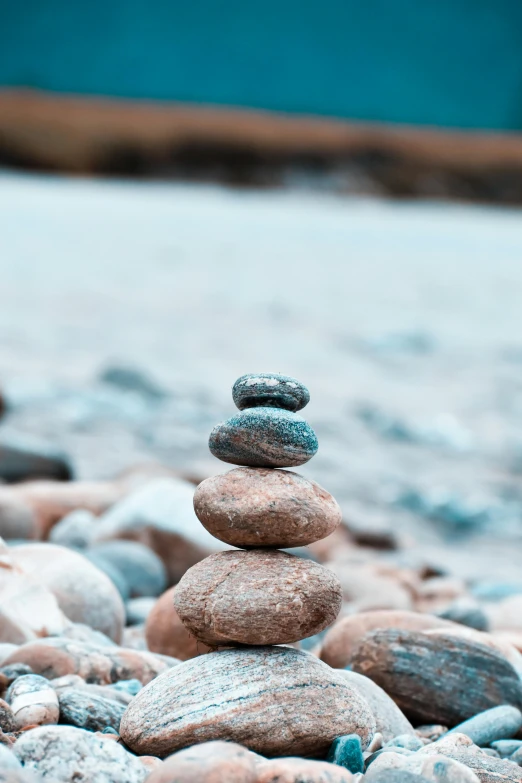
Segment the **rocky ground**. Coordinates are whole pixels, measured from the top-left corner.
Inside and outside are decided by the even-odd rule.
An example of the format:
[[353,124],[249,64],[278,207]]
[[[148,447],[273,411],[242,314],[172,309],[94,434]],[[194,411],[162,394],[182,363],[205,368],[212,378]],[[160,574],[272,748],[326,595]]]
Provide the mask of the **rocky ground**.
[[[519,565],[522,530],[522,342],[519,338],[522,234],[520,213],[442,204],[406,204],[345,199],[307,193],[228,191],[217,188],[57,180],[6,175],[0,176],[0,368],[5,409],[0,432],[0,531],[4,539],[0,588],[0,781],[11,764],[13,780],[76,781],[143,782],[231,779],[240,783],[352,781],[364,771],[369,783],[521,781],[522,582]],[[219,563],[226,546],[203,529],[191,509],[194,484],[227,468],[208,453],[208,432],[235,411],[229,389],[239,374],[278,370],[305,381],[312,394],[305,415],[319,437],[319,454],[297,471],[323,485],[341,505],[343,523],[332,535],[296,553],[325,565],[339,583],[340,619],[293,650],[255,653],[238,669],[237,650],[216,653],[190,636],[173,608],[172,587],[210,552]],[[240,745],[187,750],[194,742],[226,738]],[[251,596],[248,567],[233,595]],[[214,682],[215,693],[192,687],[206,677]],[[297,574],[320,565],[287,566]],[[303,686],[315,688],[308,699],[298,695]],[[229,726],[225,737],[207,726]]]

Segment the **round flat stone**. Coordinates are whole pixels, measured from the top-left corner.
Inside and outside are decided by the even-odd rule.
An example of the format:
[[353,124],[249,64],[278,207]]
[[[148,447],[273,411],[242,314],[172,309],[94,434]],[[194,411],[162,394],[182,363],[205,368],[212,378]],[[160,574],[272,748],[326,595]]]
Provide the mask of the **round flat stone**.
[[302,383],[291,377],[275,373],[259,373],[255,374],[247,374],[240,377],[235,383],[232,390],[233,401],[240,410],[260,406],[280,408],[295,412],[305,407],[310,399],[309,391]]
[[199,640],[214,647],[235,643],[251,645],[285,644],[294,642],[317,633],[333,622],[341,608],[342,596],[339,580],[331,571],[313,562],[278,551],[254,549],[246,551],[230,551],[214,554],[189,569],[176,587],[174,595],[175,608],[185,627]]
[[179,749],[212,740],[225,740],[239,743],[254,751],[267,756],[298,755],[324,756],[336,737],[357,732],[364,750],[371,741],[375,727],[374,718],[366,702],[339,674],[310,654],[283,647],[262,647],[227,650],[207,654],[183,663],[157,678],[139,693],[128,706],[120,725],[120,734],[127,746],[137,753],[163,757]]
[[195,512],[203,525],[213,536],[233,546],[242,547],[279,547],[284,548],[304,546],[324,538],[337,528],[342,518],[341,511],[336,501],[329,493],[316,483],[290,471],[243,467],[206,479],[197,488],[194,497]]
[[219,424],[212,430],[209,440],[209,447],[212,454],[224,462],[253,467],[290,467],[304,464],[317,452],[318,446],[317,438],[312,428],[303,418],[296,414],[285,410],[269,407],[257,407],[247,409]]

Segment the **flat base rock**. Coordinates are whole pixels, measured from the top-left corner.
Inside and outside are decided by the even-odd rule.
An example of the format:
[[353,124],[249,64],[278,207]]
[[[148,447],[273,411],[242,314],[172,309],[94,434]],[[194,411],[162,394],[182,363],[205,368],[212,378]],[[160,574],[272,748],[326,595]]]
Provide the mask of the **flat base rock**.
[[287,647],[263,647],[254,649],[237,649],[211,653],[188,661],[161,675],[140,691],[125,712],[120,725],[120,734],[127,745],[138,754],[164,757],[187,746],[218,739],[237,742],[258,753],[268,756],[296,755],[321,757],[326,755],[333,740],[344,734],[359,734],[364,750],[374,735],[375,721],[367,702],[337,673],[311,655]]

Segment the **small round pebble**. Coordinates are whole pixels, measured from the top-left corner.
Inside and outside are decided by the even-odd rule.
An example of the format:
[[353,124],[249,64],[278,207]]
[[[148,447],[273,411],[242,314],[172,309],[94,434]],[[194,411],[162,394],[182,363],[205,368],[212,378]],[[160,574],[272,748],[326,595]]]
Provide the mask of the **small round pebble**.
[[498,752],[501,758],[507,758],[511,756],[516,752],[522,749],[522,740],[510,739],[501,739],[503,740],[498,740],[491,743],[491,747]]
[[233,401],[240,410],[261,406],[280,408],[295,412],[305,407],[310,399],[309,391],[302,383],[291,377],[274,373],[245,374],[236,381],[232,389]]
[[477,746],[486,746],[497,740],[508,739],[515,736],[522,727],[522,713],[516,707],[505,704],[486,710],[461,723],[451,730],[449,734],[459,733],[467,735]]
[[256,762],[257,756],[243,747],[233,742],[216,741],[205,742],[182,750],[168,757],[147,779],[147,783],[257,783]]
[[36,772],[45,780],[54,783],[94,783],[143,783],[149,773],[140,760],[127,751],[108,735],[97,734],[70,726],[45,726],[30,730],[22,734],[13,747],[13,751],[26,769]]
[[28,674],[17,678],[10,686],[6,694],[6,700],[11,708],[17,728],[21,729],[31,725],[58,724],[59,714],[58,698],[55,691],[50,685],[48,680],[41,676],[34,674]]
[[333,742],[327,756],[327,761],[331,763],[342,767],[353,773],[364,773],[364,762],[360,738],[357,734],[351,734],[336,738]]
[[109,698],[105,698],[82,689],[67,689],[59,696],[60,714],[60,722],[66,724],[91,731],[102,731],[109,726],[118,730],[121,718],[125,710],[125,705]]
[[209,440],[209,447],[212,454],[222,461],[238,465],[254,467],[291,467],[301,465],[309,461],[316,454],[318,447],[317,437],[308,423],[298,415],[285,410],[266,407],[248,408],[212,429]]
[[174,595],[175,608],[187,629],[199,640],[210,646],[221,646],[233,643],[254,645],[287,644],[317,633],[333,622],[341,608],[342,596],[339,580],[332,572],[320,565],[279,551],[254,549],[246,551],[230,551],[214,554],[189,569],[176,587]]
[[416,751],[425,746],[421,739],[413,734],[405,734],[396,736],[385,744],[385,747],[393,746],[408,749],[406,750]]
[[276,547],[281,548],[305,546],[326,537],[338,527],[342,518],[341,511],[333,496],[316,483],[292,471],[243,467],[206,479],[197,487],[194,497],[194,508],[201,523],[213,536],[233,546],[242,547]]

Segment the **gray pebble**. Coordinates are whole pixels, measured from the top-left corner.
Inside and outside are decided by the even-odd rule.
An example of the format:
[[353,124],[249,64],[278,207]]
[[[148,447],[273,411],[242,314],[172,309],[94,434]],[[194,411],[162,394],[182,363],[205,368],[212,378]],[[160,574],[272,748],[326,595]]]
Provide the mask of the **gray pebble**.
[[126,603],[126,624],[131,626],[144,624],[156,603],[156,598],[148,597],[142,597],[131,599]]
[[520,766],[522,766],[522,748],[520,748],[514,752],[509,758],[509,760],[516,764]]
[[516,752],[522,748],[522,740],[510,739],[501,739],[503,740],[498,740],[491,743],[491,747],[498,752],[501,758],[507,758],[511,756]]
[[121,572],[107,559],[95,552],[92,552],[88,549],[81,553],[94,565],[109,577],[119,592],[124,602],[130,598],[130,591],[126,580]]
[[414,751],[398,746],[389,745],[376,751],[366,758],[365,763],[366,770],[378,757],[384,753],[388,753],[393,752],[406,756],[413,755]]
[[483,748],[483,753],[491,757],[496,758],[500,758],[500,754],[495,750],[491,748]]
[[391,768],[380,770],[371,776],[364,776],[372,783],[428,783],[428,779],[420,775],[401,769],[395,769]]
[[417,736],[410,734],[406,734],[402,735],[398,735],[383,745],[386,748],[404,748],[408,750],[415,751],[423,747],[424,747],[424,742]]
[[139,680],[135,679],[130,679],[128,680],[121,680],[107,687],[114,690],[125,692],[133,696],[134,696],[142,689],[143,685]]
[[91,540],[93,535],[93,524],[96,518],[94,514],[90,511],[85,509],[76,509],[65,516],[53,527],[49,535],[49,540],[53,543],[82,550],[89,546]]
[[302,383],[291,377],[274,373],[259,373],[255,374],[247,374],[240,377],[235,383],[232,390],[233,401],[240,410],[261,406],[280,408],[295,412],[305,407],[310,399],[309,391]]
[[0,781],[3,780],[2,774],[12,771],[18,771],[22,769],[20,762],[11,750],[4,745],[0,743]]
[[522,726],[522,714],[519,709],[510,705],[502,705],[482,712],[463,722],[451,730],[449,734],[457,733],[466,734],[476,745],[483,746],[489,745],[496,740],[508,739],[516,735]]
[[126,709],[125,705],[112,699],[107,699],[82,689],[68,689],[59,694],[60,716],[60,722],[92,731],[102,731],[109,726],[118,730],[122,715]]
[[298,415],[285,410],[267,407],[248,408],[212,429],[209,440],[209,447],[212,454],[222,461],[243,466],[258,467],[291,467],[304,464],[317,452],[318,444],[315,433],[306,421]]
[[487,632],[489,629],[489,621],[487,616],[480,606],[470,599],[464,598],[455,601],[443,611],[437,614],[442,618],[453,621],[477,630]]
[[99,557],[113,566],[123,577],[126,583],[129,596],[135,598],[144,596],[157,597],[167,589],[167,576],[165,567],[157,554],[143,544],[135,541],[119,540],[121,541],[109,541],[97,544],[89,549],[89,554]]
[[7,680],[7,686],[11,685],[18,677],[33,673],[32,669],[29,665],[22,663],[14,663],[0,668],[0,674],[4,676]]

